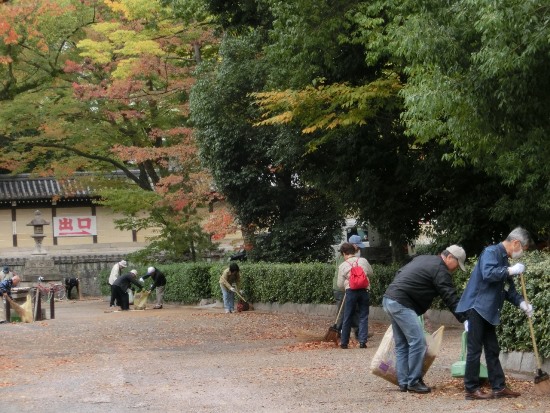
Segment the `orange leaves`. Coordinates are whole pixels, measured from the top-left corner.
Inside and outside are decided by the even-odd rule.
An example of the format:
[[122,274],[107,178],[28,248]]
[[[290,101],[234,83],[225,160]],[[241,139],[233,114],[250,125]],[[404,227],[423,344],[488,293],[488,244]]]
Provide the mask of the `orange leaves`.
[[123,161],[129,161],[140,164],[146,161],[153,161],[165,167],[169,166],[170,160],[176,160],[181,164],[185,164],[189,162],[194,165],[197,161],[195,157],[197,149],[194,145],[188,144],[175,144],[170,146],[156,147],[125,146],[125,145],[116,144],[112,147],[111,152]]
[[7,64],[5,65],[12,63],[13,61],[12,57],[8,56],[0,56],[0,64]]
[[204,231],[212,234],[212,240],[217,241],[223,239],[228,234],[236,232],[238,228],[234,215],[231,212],[226,206],[224,206],[213,211],[205,222],[201,225]]
[[10,26],[7,22],[3,21],[0,21],[0,38],[2,38],[2,40],[6,45],[11,44],[16,44],[19,38],[19,37],[15,30],[13,26]]
[[74,7],[69,4],[59,4],[59,2],[52,0],[44,0],[38,1],[26,0],[15,2],[11,2],[3,4],[0,16],[0,38],[4,44],[16,44],[24,38],[25,42],[35,43],[42,51],[48,51],[48,43],[45,41],[46,35],[42,30],[46,31],[45,26],[51,21],[57,18],[74,12]]

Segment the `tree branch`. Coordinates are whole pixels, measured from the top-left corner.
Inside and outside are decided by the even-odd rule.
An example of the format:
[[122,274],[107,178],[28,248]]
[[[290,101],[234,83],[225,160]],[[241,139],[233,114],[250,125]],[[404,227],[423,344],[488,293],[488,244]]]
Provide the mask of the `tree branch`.
[[123,172],[126,176],[137,184],[141,188],[149,191],[153,191],[153,189],[149,183],[139,179],[136,175],[132,173],[130,169],[124,164],[120,162],[110,158],[103,156],[90,154],[74,148],[65,145],[50,143],[37,143],[36,146],[44,147],[49,148],[55,148],[65,150],[73,153],[84,158],[96,160],[111,164]]

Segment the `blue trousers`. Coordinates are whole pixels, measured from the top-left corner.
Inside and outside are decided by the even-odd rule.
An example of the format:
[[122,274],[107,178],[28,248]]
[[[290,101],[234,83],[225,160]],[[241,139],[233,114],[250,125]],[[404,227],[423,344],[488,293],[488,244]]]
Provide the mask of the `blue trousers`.
[[427,348],[423,328],[419,322],[418,317],[415,311],[387,297],[383,297],[383,307],[385,311],[390,317],[392,321],[392,327],[395,344],[397,377],[399,386],[414,386],[422,377],[422,372],[424,359]]
[[368,336],[368,320],[370,300],[369,293],[366,289],[355,290],[347,289],[346,292],[344,306],[344,313],[342,325],[341,340],[341,345],[348,345],[354,316],[357,311],[359,317],[358,328],[358,338],[360,343],[366,343]]

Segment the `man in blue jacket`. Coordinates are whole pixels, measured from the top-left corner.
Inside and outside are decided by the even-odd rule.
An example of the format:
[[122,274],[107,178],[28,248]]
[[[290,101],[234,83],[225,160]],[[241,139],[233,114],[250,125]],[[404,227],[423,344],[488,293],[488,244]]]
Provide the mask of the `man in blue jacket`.
[[[525,266],[520,262],[510,267],[509,258],[518,259],[528,247],[530,240],[529,232],[520,227],[516,227],[503,242],[487,247],[480,256],[457,307],[456,311],[463,313],[467,316],[467,354],[464,380],[465,392],[465,398],[469,400],[479,400],[495,398],[515,398],[521,394],[508,389],[505,384],[505,376],[499,358],[500,349],[496,332],[496,327],[500,322],[500,313],[505,299],[516,306],[520,307],[528,317],[532,316],[533,309],[516,290],[513,277],[525,272]],[[492,389],[492,394],[484,392],[480,387],[479,372],[482,349],[485,354],[489,379]]]
[[5,300],[6,295],[7,297],[8,295],[11,299],[11,291],[12,287],[17,287],[17,284],[18,286],[20,282],[20,278],[18,275],[14,275],[11,279],[7,279],[1,282],[0,283],[0,296],[1,294]]

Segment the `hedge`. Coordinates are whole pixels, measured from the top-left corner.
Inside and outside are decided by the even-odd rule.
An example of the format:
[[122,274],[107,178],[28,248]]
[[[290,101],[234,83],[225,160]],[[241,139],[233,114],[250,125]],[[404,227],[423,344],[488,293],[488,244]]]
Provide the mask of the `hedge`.
[[[261,263],[239,263],[241,271],[241,288],[246,299],[251,302],[263,302],[328,304],[333,303],[332,282],[336,269],[334,264],[313,263],[287,264],[259,262]],[[167,276],[166,301],[188,304],[195,304],[203,298],[214,298],[220,300],[222,295],[219,283],[220,276],[227,263],[184,263],[158,266]],[[520,259],[528,267],[525,275],[528,297],[535,309],[534,317],[536,338],[540,353],[543,358],[550,358],[550,253],[530,252]],[[498,328],[501,347],[507,351],[532,351],[532,342],[530,338],[528,323],[522,311],[506,302],[501,315],[502,323]],[[371,279],[371,305],[380,306],[384,292],[399,268],[397,264],[387,265],[373,264],[374,275]],[[459,296],[464,289],[477,260],[475,256],[467,262],[466,272],[458,271],[453,277]],[[109,271],[103,271],[102,276],[102,290],[104,294],[110,294],[107,282]],[[447,309],[437,298],[431,306],[435,309]],[[145,268],[131,267],[138,269],[140,274],[145,274]],[[521,284],[516,280],[516,288],[521,293]]]

